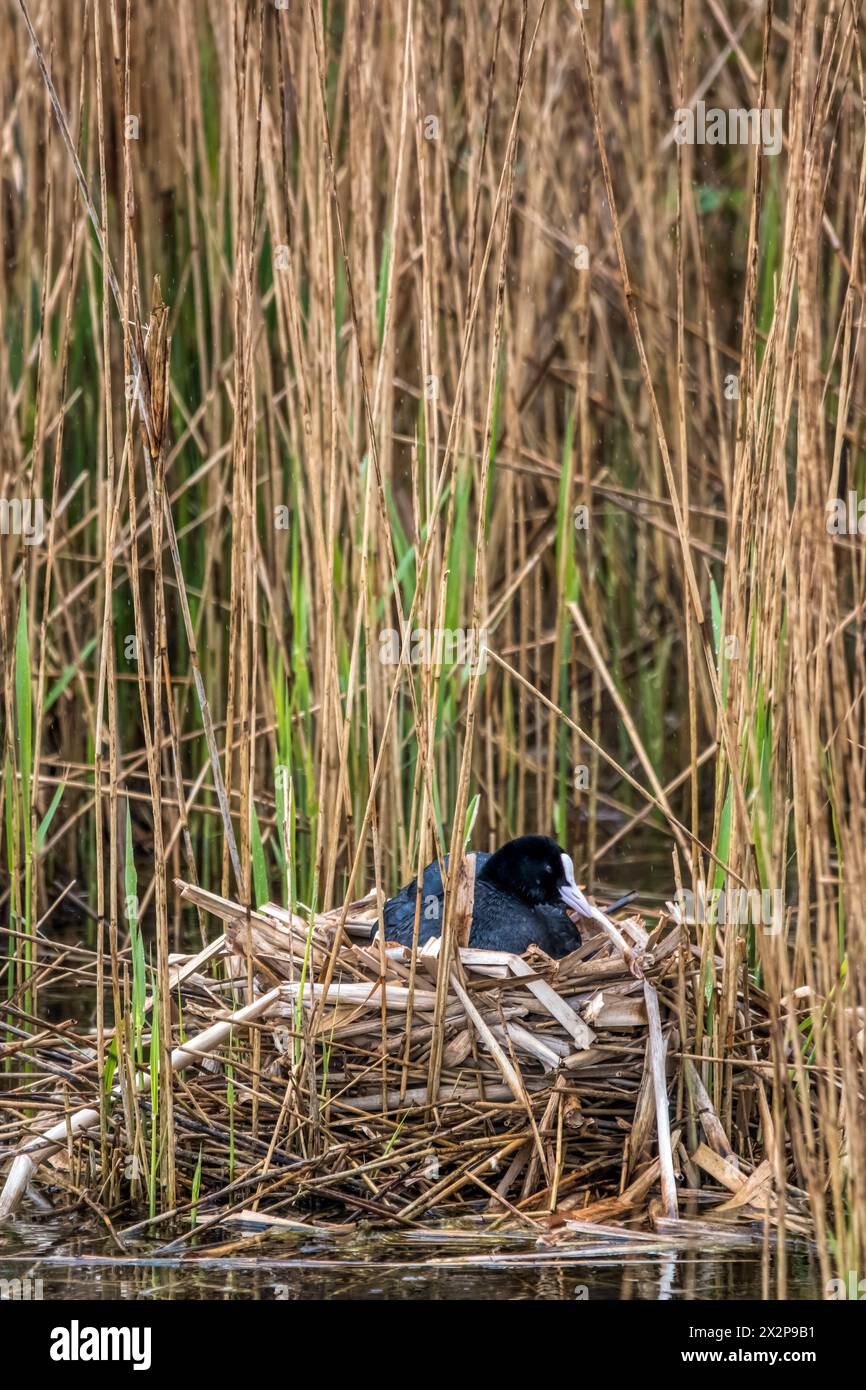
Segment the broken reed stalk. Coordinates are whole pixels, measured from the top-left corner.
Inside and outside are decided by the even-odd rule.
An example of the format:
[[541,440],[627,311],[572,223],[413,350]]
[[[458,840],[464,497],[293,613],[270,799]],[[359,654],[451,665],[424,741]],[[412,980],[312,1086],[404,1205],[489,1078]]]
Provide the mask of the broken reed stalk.
[[[100,1124],[100,1111],[98,1107],[83,1107],[27,1143],[14,1159],[0,1195],[0,1221],[13,1214],[38,1166],[68,1142],[86,1135]],[[175,1072],[198,1063],[227,1039],[235,1027],[241,1027],[265,1015],[279,997],[280,992],[278,988],[239,1009],[227,1019],[214,1024],[172,1051],[170,1055],[171,1070]],[[150,1072],[144,1072],[137,1080],[137,1088],[143,1093],[150,1092],[151,1078]],[[111,1092],[114,1099],[121,1099],[121,1085]]]
[[654,1091],[662,1198],[665,1216],[669,1219],[676,1219],[678,1212],[677,1194],[671,1140],[665,1067],[666,1045],[662,1034],[657,991],[649,981],[644,980],[643,988],[648,1020],[648,1035],[647,1044]]

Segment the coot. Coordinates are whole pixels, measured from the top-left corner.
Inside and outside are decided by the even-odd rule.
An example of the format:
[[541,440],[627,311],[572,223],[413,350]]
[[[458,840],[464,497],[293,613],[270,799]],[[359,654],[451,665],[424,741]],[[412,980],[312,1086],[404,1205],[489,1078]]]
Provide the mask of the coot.
[[[519,955],[534,943],[554,959],[566,956],[581,944],[581,933],[566,911],[567,906],[588,918],[597,914],[575,883],[572,859],[552,839],[536,835],[526,835],[506,843],[494,853],[477,853],[472,927],[468,944],[476,948],[505,950]],[[412,945],[418,883],[414,879],[384,904],[385,940]],[[419,919],[419,946],[441,933],[444,891],[438,860],[433,862],[424,870]]]

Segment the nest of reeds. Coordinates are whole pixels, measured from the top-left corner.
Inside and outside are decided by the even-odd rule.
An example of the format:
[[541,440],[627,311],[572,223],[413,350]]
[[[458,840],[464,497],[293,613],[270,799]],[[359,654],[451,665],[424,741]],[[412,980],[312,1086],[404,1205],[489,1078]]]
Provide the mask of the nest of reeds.
[[[92,1099],[78,1110],[63,1085],[65,1118],[58,1122],[56,1104],[31,1124],[0,1199],[0,1212],[12,1210],[39,1163],[49,1162],[79,1189],[105,1190],[105,1145],[114,1184],[146,1196],[170,1149],[177,1210],[245,1220],[254,1201],[257,1225],[289,1226],[323,1212],[404,1225],[461,1208],[503,1222],[562,1224],[652,1220],[658,1232],[679,1230],[678,1189],[711,1197],[716,1233],[745,1217],[767,1228],[777,1217],[776,1175],[767,1153],[768,1026],[760,990],[734,1000],[732,1020],[743,1041],[723,1121],[711,1098],[712,1062],[692,1060],[681,1040],[693,1032],[701,960],[684,923],[663,912],[649,932],[638,915],[619,922],[620,944],[590,923],[580,949],[557,963],[534,949],[522,957],[460,946],[460,921],[448,960],[440,937],[415,951],[378,938],[374,897],[308,921],[272,904],[255,911],[180,881],[182,898],[223,921],[223,934],[195,956],[173,958],[174,1072],[170,1134],[162,1133],[154,1066],[133,1047],[99,1116],[99,1077],[93,1052],[75,1061],[75,1091]],[[786,1228],[806,1233],[804,1196],[786,1183]]]

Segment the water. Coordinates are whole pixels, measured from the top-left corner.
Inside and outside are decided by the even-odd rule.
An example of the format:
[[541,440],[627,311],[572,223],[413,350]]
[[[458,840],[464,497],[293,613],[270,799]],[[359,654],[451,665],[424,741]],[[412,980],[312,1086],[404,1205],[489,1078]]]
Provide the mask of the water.
[[[766,1273],[761,1248],[714,1253],[694,1247],[660,1254],[580,1255],[576,1238],[574,1248],[539,1249],[534,1238],[499,1233],[493,1240],[470,1222],[462,1232],[453,1228],[395,1235],[359,1230],[337,1238],[270,1234],[234,1254],[209,1254],[207,1249],[250,1234],[236,1230],[203,1237],[200,1248],[158,1255],[178,1232],[160,1231],[160,1239],[132,1239],[122,1252],[100,1223],[73,1215],[32,1214],[28,1211],[5,1226],[0,1234],[0,1281],[30,1280],[31,1296],[51,1300],[169,1300],[173,1299],[334,1300],[685,1300],[733,1301],[763,1297],[767,1273],[770,1298],[775,1296],[776,1261],[771,1255]],[[819,1298],[817,1269],[805,1251],[793,1248],[788,1253],[788,1299]]]

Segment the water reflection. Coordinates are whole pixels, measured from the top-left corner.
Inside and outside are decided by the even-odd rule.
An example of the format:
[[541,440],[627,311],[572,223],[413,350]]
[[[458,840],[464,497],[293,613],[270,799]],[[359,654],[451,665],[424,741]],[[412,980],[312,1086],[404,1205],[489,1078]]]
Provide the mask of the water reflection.
[[[270,1240],[260,1254],[210,1258],[204,1249],[182,1259],[155,1256],[158,1241],[136,1242],[124,1257],[103,1230],[76,1217],[22,1217],[5,1227],[0,1235],[0,1280],[39,1280],[45,1300],[108,1299],[241,1299],[295,1301],[324,1300],[549,1300],[578,1302],[612,1298],[621,1301],[761,1299],[765,1289],[775,1290],[775,1259],[760,1249],[722,1253],[688,1249],[651,1257],[641,1255],[584,1259],[567,1250],[538,1254],[546,1263],[524,1263],[535,1256],[533,1243],[504,1236],[494,1244],[474,1238],[468,1230],[460,1240],[438,1240],[435,1230],[420,1240],[358,1232],[344,1239],[311,1242],[300,1236]],[[818,1298],[817,1271],[806,1252],[788,1249],[788,1299]],[[519,1255],[520,1264],[496,1264]]]

